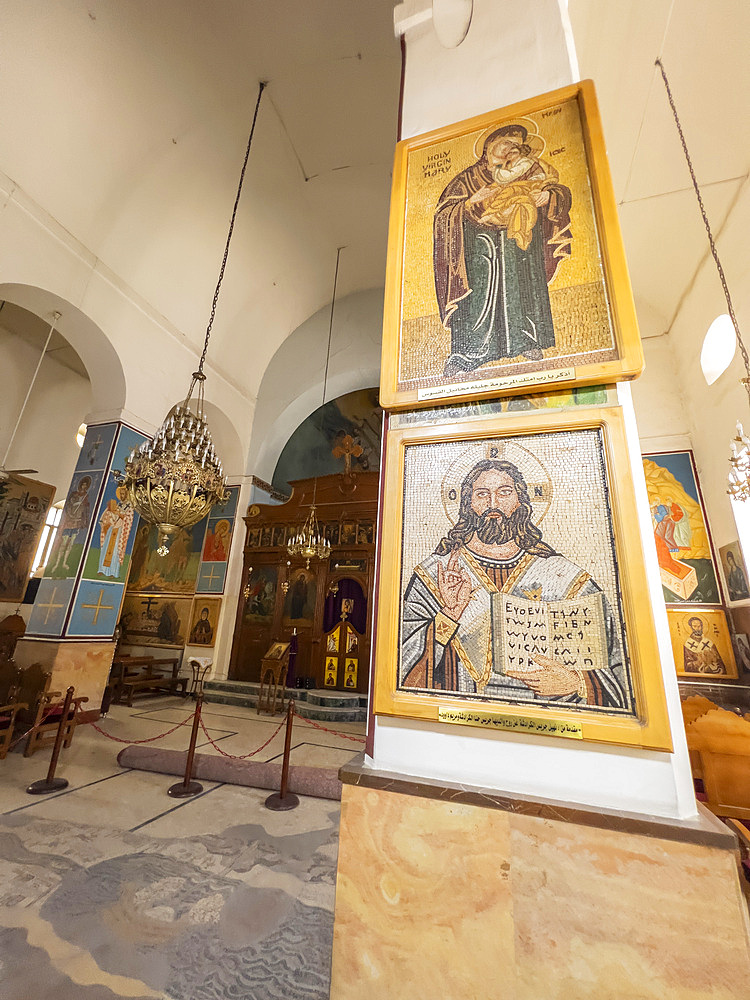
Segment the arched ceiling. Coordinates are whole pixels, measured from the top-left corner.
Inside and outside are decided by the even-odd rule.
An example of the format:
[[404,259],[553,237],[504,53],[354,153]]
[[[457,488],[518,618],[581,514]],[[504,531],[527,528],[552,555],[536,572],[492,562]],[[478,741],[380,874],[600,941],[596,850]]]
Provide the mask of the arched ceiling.
[[[288,335],[330,300],[336,246],[346,245],[339,278],[339,296],[383,285],[391,162],[396,133],[400,63],[390,0],[59,0],[5,0],[0,9],[0,170],[197,346],[203,339],[259,80],[268,79],[211,346],[211,361],[254,397],[269,361]],[[668,331],[708,249],[654,58],[661,53],[667,66],[714,228],[719,234],[729,219],[749,214],[746,50],[750,35],[750,6],[737,0],[638,0],[621,4],[568,0],[582,75],[596,80],[642,334],[648,338]],[[733,260],[744,247],[728,248],[725,265],[732,285]],[[717,313],[724,303],[717,283]]]
[[8,0],[0,14],[0,168],[120,278],[198,345],[203,340],[260,79],[269,81],[261,107],[211,347],[213,363],[242,380],[253,397],[267,362],[287,335],[330,299],[337,245],[347,245],[339,278],[339,294],[383,285],[391,161],[396,134],[400,60],[389,0],[357,0],[345,6],[335,0],[224,0],[208,3],[203,0]]
[[[626,3],[603,3],[598,0],[568,0],[581,75],[595,79],[641,332],[645,338],[668,333],[679,309],[710,249],[662,79],[653,61],[662,56],[711,224],[718,241],[730,286],[737,296],[747,250],[720,239],[731,218],[750,217],[747,181],[750,164],[747,50],[750,39],[750,5],[740,0],[636,0]],[[727,309],[716,272],[714,315]]]

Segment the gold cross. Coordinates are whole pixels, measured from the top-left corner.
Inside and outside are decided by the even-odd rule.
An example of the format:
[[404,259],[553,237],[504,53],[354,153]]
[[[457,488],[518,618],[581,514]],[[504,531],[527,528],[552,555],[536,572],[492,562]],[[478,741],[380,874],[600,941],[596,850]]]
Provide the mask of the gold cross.
[[84,608],[94,609],[94,615],[92,624],[96,625],[97,623],[98,617],[100,610],[114,610],[113,606],[102,605],[103,592],[103,588],[101,588],[97,605],[91,604],[82,604],[81,607]]
[[352,457],[360,457],[363,453],[363,448],[355,440],[351,435],[344,435],[336,446],[332,450],[332,455],[337,458],[344,457],[346,473],[349,474],[351,470],[351,463]]
[[47,612],[43,624],[47,625],[50,614],[53,609],[64,607],[64,604],[57,604],[53,603],[56,596],[57,587],[54,587],[51,597],[50,602],[46,604],[38,604],[38,608],[46,608]]
[[[208,576],[204,575],[202,582],[206,582],[210,588],[212,584],[214,579],[218,580],[221,579],[221,574],[219,573],[214,576],[214,569],[212,565],[210,568],[210,572]],[[205,569],[204,572],[205,575]]]

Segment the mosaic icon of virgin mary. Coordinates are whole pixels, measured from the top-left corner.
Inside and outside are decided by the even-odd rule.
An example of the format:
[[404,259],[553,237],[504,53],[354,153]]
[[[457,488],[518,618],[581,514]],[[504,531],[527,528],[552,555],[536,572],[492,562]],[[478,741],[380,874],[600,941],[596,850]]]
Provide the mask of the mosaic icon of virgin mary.
[[540,157],[545,141],[520,122],[497,128],[486,137],[479,160],[456,175],[441,193],[434,214],[433,255],[436,294],[441,321],[451,335],[451,350],[443,374],[452,376],[506,357],[542,361],[544,350],[556,345],[548,288],[562,261],[570,256],[572,239],[570,226],[571,190],[559,181],[557,169]]

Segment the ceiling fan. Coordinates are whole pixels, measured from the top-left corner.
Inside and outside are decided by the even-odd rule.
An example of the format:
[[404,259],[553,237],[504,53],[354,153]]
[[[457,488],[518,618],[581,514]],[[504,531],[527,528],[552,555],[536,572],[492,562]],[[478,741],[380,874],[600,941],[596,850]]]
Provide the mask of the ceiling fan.
[[11,479],[19,476],[35,474],[39,471],[35,469],[6,469],[6,464],[19,426],[49,344],[56,325],[61,316],[60,312],[56,310],[52,312],[53,320],[48,333],[43,350],[38,361],[15,425],[6,449],[2,464],[0,464],[0,484],[4,483]]

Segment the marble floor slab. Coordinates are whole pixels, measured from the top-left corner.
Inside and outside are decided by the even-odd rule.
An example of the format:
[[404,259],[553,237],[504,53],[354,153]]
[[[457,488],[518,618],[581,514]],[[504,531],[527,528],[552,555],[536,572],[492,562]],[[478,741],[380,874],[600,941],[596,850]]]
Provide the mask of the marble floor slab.
[[[264,808],[268,791],[207,781],[200,796],[177,801],[166,794],[175,777],[120,768],[116,757],[125,744],[108,740],[90,726],[80,726],[71,747],[61,754],[58,775],[69,780],[69,788],[49,796],[31,797],[24,791],[29,783],[47,775],[49,749],[25,759],[19,749],[0,762],[0,998],[6,1000],[100,1000],[155,998],[162,1000],[321,1000],[329,995],[339,803],[303,797],[297,810],[277,814]],[[126,741],[150,739],[191,715],[192,702],[167,697],[113,708],[99,728]],[[209,737],[227,753],[244,754],[264,743],[281,721],[236,706],[206,705],[203,714]],[[293,740],[292,762],[337,769],[362,747],[344,736],[364,736],[361,724],[339,724],[333,733],[299,725]],[[187,725],[150,745],[185,750],[191,728]],[[276,761],[283,751],[283,730],[254,759]],[[201,731],[198,746],[201,753],[218,753]]]

